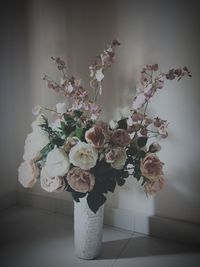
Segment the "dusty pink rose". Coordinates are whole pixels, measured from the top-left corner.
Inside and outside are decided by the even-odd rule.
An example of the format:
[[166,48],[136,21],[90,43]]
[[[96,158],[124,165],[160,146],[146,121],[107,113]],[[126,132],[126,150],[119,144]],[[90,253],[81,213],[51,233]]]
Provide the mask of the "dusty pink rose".
[[159,191],[165,186],[165,180],[163,176],[162,175],[159,179],[152,183],[149,183],[145,184],[144,189],[145,187],[145,192],[150,195],[156,194]]
[[107,163],[110,163],[113,168],[118,169],[118,170],[123,169],[124,166],[127,158],[126,150],[124,148],[120,147],[116,147],[112,148],[107,154],[106,152],[105,158]]
[[72,189],[76,190],[75,191],[84,193],[89,192],[93,189],[95,182],[95,178],[93,174],[88,171],[82,170],[81,168],[77,167],[73,167],[68,173],[67,175],[67,179],[68,183]]
[[162,168],[163,168],[163,164],[159,159],[156,154],[152,153],[149,153],[141,162],[140,167],[142,175],[148,178],[149,180],[154,181],[158,180],[163,173]]
[[103,147],[105,145],[106,141],[106,136],[102,127],[96,126],[86,131],[85,136],[86,141],[96,148],[99,149]]
[[116,130],[115,130],[111,137],[111,143],[114,145],[121,146],[119,147],[124,147],[130,144],[131,140],[131,139],[127,131],[122,129],[118,129]]

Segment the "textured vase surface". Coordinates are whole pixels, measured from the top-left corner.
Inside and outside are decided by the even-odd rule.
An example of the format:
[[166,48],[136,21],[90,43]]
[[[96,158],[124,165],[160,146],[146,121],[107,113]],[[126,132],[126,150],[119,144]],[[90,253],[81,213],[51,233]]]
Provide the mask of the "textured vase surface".
[[78,257],[84,259],[93,259],[99,256],[101,251],[102,243],[103,225],[104,209],[104,205],[100,207],[96,214],[92,212],[88,206],[86,197],[80,198],[80,202],[74,202],[74,238],[75,252]]

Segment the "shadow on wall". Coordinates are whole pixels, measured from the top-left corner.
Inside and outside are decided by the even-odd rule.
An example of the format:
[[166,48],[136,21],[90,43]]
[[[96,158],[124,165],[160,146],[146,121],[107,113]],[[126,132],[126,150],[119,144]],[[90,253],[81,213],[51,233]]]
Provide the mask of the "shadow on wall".
[[1,123],[2,127],[0,135],[0,151],[2,151],[0,163],[1,174],[0,181],[0,194],[5,194],[10,191],[15,190],[16,184],[16,177],[18,165],[21,160],[20,157],[21,157],[24,144],[24,139],[29,128],[31,100],[30,97],[30,63],[29,38],[31,33],[29,31],[28,1],[22,1],[3,1],[1,5],[0,16],[0,32],[1,36],[0,49],[0,71],[1,75],[0,84],[0,105]]

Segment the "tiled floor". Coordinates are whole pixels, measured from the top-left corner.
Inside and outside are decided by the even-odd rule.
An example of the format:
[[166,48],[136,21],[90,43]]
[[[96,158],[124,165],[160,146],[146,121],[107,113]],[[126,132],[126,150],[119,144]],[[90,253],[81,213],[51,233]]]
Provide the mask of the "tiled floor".
[[107,267],[175,267],[200,267],[200,250],[196,247],[187,245],[149,237],[138,234],[132,234],[128,232],[119,230],[109,227],[104,227],[103,246],[101,256],[97,259],[88,261],[79,259],[74,255],[73,240],[73,222],[69,217],[56,214],[52,214],[44,211],[26,207],[13,207],[0,212],[0,267],[7,267],[80,267],[84,266]]

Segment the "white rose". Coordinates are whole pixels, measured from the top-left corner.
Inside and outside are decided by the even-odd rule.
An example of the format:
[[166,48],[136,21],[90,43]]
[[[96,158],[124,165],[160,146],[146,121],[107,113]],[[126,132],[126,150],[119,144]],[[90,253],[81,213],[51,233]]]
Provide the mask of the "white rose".
[[57,112],[62,114],[66,113],[67,109],[67,107],[66,103],[58,103],[57,102],[56,107]]
[[71,163],[75,166],[79,167],[84,170],[87,170],[94,167],[98,158],[98,153],[92,146],[92,145],[84,143],[85,142],[78,142],[70,151],[69,155],[69,159]]
[[39,175],[39,169],[35,163],[31,161],[25,161],[23,162],[22,162],[18,169],[18,180],[22,185],[22,186],[30,188],[33,187],[36,182]]
[[41,171],[40,180],[42,190],[43,189],[48,192],[61,191],[64,189],[65,185],[65,183],[63,177],[57,177],[59,176],[54,177],[50,177],[45,167],[43,167]]
[[37,128],[42,128],[39,126],[45,123],[44,117],[42,115],[38,115],[36,118],[36,119],[32,124],[32,126],[33,130]]
[[63,149],[54,147],[55,148],[48,153],[46,160],[46,169],[48,173],[51,177],[59,176],[63,176],[68,172],[70,164],[67,156]]
[[40,127],[35,127],[37,128],[34,128],[33,132],[27,135],[27,137],[25,141],[24,151],[23,158],[26,161],[35,160],[39,157],[40,153],[40,150],[46,146],[49,142],[49,136],[47,132],[43,131]]

